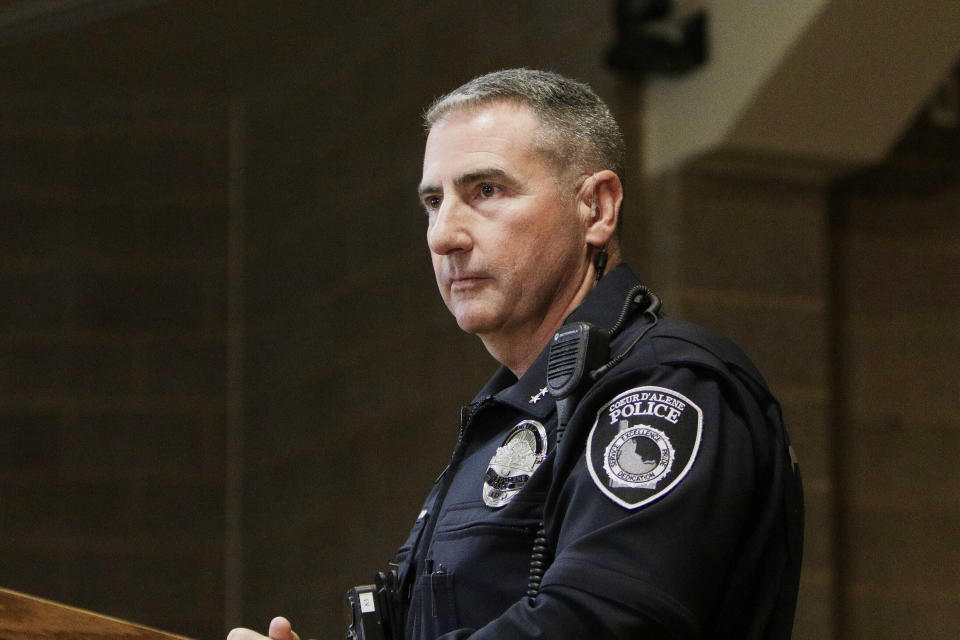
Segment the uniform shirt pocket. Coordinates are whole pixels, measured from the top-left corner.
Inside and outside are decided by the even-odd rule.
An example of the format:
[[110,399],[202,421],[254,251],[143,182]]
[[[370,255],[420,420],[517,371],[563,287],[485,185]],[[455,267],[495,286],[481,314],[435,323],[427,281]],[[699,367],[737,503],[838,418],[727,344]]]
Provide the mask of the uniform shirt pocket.
[[438,587],[447,588],[452,599],[445,603],[436,601],[454,613],[457,627],[478,627],[502,613],[525,595],[529,581],[530,559],[534,538],[542,516],[543,496],[517,496],[502,509],[492,510],[480,500],[450,505],[441,515],[434,534],[430,554],[434,567],[443,567],[442,583],[435,582],[434,596],[445,595]]

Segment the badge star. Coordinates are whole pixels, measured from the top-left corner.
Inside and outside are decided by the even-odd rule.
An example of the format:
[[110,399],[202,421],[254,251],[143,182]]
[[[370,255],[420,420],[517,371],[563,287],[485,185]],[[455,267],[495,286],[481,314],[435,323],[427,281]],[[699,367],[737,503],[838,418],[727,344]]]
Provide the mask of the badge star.
[[530,404],[535,404],[546,395],[549,387],[545,386],[536,394],[532,396],[529,401]]

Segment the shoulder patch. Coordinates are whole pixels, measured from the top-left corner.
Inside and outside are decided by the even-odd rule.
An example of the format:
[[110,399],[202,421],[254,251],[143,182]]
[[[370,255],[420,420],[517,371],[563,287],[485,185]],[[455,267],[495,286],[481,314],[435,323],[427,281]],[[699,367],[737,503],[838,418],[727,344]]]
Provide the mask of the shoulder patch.
[[701,441],[703,418],[701,409],[686,397],[669,389],[653,386],[632,388],[620,394],[600,409],[589,435],[586,452],[588,469],[598,488],[613,501],[628,509],[635,509],[659,499],[680,483],[694,463]]

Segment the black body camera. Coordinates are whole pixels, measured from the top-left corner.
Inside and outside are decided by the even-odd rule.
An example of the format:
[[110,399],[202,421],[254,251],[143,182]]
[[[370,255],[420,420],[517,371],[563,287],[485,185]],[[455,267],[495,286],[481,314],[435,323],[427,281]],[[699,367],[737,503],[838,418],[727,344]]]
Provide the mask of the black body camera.
[[403,640],[403,612],[396,571],[377,573],[375,584],[356,586],[348,590],[346,596],[348,607],[349,625],[347,631],[347,640]]

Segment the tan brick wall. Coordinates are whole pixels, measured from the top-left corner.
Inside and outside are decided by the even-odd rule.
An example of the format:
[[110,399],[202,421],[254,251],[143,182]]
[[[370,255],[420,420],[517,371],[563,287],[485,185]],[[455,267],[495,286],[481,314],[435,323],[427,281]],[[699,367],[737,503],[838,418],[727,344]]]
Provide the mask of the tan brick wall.
[[960,628],[960,554],[956,544],[960,536],[960,472],[956,463],[960,454],[960,382],[960,306],[960,184],[955,182],[925,192],[905,193],[877,184],[847,190],[842,207],[842,288],[848,293],[842,320],[842,424],[844,446],[840,460],[842,531],[845,620],[844,638],[955,638]]

